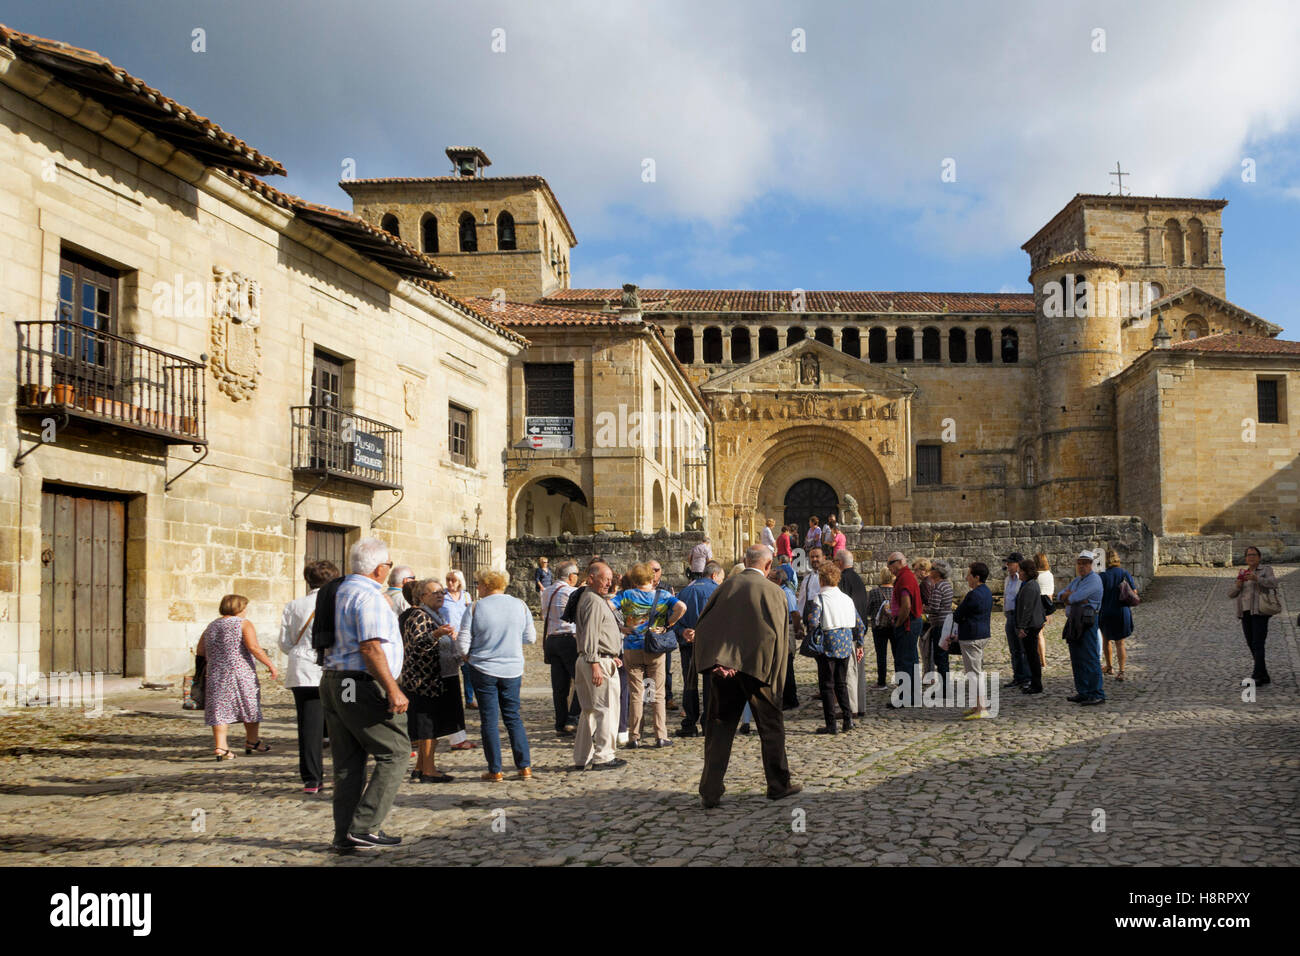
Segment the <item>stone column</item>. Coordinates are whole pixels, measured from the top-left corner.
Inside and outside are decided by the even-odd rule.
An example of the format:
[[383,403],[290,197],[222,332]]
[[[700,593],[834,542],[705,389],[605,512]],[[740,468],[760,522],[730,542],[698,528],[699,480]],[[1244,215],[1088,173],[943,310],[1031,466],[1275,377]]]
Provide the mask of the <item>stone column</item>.
[[749,332],[751,361],[757,360],[759,356],[759,329],[755,326],[750,326],[748,330]]
[[893,325],[885,326],[887,338],[887,361],[890,363],[898,363],[896,348],[897,342],[897,326]]
[[692,330],[693,338],[693,360],[692,364],[701,364],[703,360],[704,328],[699,325],[695,325]]
[[940,335],[940,361],[944,364],[950,364],[949,340],[949,329],[940,325],[939,337]]
[[843,352],[843,336],[844,328],[841,326],[833,328],[833,346],[836,351]]
[[732,340],[731,329],[723,327],[722,332],[722,360],[723,364],[728,364],[732,362],[732,353],[731,342]]
[[788,345],[789,326],[778,327],[778,335],[779,349],[785,349]]

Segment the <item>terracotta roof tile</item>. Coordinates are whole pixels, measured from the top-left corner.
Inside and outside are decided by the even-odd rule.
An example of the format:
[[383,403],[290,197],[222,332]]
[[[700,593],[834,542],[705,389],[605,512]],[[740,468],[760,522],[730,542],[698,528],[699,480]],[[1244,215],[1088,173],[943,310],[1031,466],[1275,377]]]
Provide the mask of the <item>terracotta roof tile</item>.
[[1076,248],[1068,252],[1051,258],[1035,271],[1067,264],[1075,264],[1083,266],[1098,266],[1116,269],[1122,274],[1124,270],[1121,264],[1089,250]]
[[555,306],[501,301],[488,297],[472,297],[466,300],[476,308],[489,314],[504,326],[599,326],[620,324],[618,312],[604,312],[565,308]]
[[1231,333],[1219,333],[1179,342],[1170,346],[1170,350],[1201,352],[1226,353],[1250,355],[1293,355],[1300,356],[1300,342],[1261,336],[1255,336]]
[[0,24],[0,47],[8,48],[19,58],[49,73],[59,82],[94,100],[210,166],[227,167],[260,174],[285,174],[285,169],[279,162],[261,153],[208,119],[164,95],[115,65],[100,54],[61,42],[15,31]]
[[[812,314],[835,313],[916,313],[921,314],[964,313],[1033,314],[1034,296],[1029,293],[964,293],[809,291],[804,294],[804,312]],[[792,294],[791,290],[662,290],[640,289],[638,293],[645,311],[652,312],[791,312]],[[545,297],[542,301],[548,304],[580,304],[600,307],[607,302],[617,304],[621,299],[622,289],[565,289]]]

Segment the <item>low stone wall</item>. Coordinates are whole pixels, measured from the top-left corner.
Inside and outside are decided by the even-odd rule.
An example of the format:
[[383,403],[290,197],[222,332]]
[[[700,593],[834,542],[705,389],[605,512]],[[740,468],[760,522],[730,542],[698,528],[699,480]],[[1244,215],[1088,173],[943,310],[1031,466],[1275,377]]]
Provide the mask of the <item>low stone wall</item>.
[[1287,531],[1285,532],[1258,532],[1238,533],[1231,536],[1231,563],[1235,566],[1244,564],[1244,553],[1246,548],[1253,545],[1261,550],[1263,562],[1268,564],[1281,563],[1292,563],[1300,561],[1300,532]]
[[1210,566],[1220,567],[1229,565],[1232,561],[1233,540],[1230,534],[1167,534],[1158,538],[1156,544],[1156,567],[1167,565]]
[[508,592],[535,605],[537,596],[533,575],[540,557],[547,557],[553,572],[567,559],[574,559],[582,573],[593,556],[599,555],[620,574],[632,564],[657,559],[664,570],[663,582],[676,591],[688,583],[687,566],[690,550],[704,538],[704,532],[670,532],[662,530],[653,534],[639,532],[623,533],[609,532],[579,536],[568,533],[553,537],[528,535],[507,540],[506,549],[506,569],[510,577]]
[[919,558],[947,561],[955,593],[960,596],[966,592],[965,572],[970,563],[980,560],[990,567],[989,588],[1000,594],[1005,576],[1002,561],[1013,551],[1029,556],[1040,552],[1046,555],[1059,588],[1073,578],[1075,558],[1081,550],[1113,549],[1119,552],[1123,566],[1133,575],[1140,592],[1153,577],[1155,567],[1155,539],[1141,518],[1125,516],[1098,516],[1035,521],[937,522],[886,527],[864,526],[844,529],[849,548],[854,554],[856,566],[867,582],[874,582],[885,563],[886,555],[895,550],[902,551],[911,562]]

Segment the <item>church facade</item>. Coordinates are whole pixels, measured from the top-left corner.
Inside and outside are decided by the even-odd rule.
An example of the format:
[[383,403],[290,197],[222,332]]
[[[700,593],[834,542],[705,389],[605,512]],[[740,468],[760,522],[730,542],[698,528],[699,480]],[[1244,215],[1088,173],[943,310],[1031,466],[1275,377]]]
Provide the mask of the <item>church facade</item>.
[[[580,289],[569,287],[569,248],[548,246],[563,218],[552,192],[539,177],[507,179],[508,188],[532,194],[537,219],[514,218],[507,251],[492,247],[502,234],[489,197],[501,188],[463,148],[452,148],[453,175],[425,179],[371,180],[342,184],[357,199],[356,212],[374,222],[475,222],[472,255],[493,256],[491,267],[457,290],[528,337],[547,327],[546,358],[587,362],[608,326],[656,328],[700,399],[705,444],[684,456],[707,460],[705,488],[691,488],[721,554],[734,556],[770,516],[780,524],[833,514],[867,526],[942,521],[1021,520],[1103,514],[1139,514],[1156,533],[1250,532],[1281,537],[1298,528],[1296,457],[1300,436],[1287,414],[1285,396],[1300,365],[1300,345],[1276,339],[1280,327],[1229,302],[1222,245],[1224,200],[1078,194],[1022,247],[1030,259],[1025,293]],[[585,476],[575,489],[602,514],[574,531],[681,529],[680,511],[657,512],[645,496],[602,468],[597,444],[578,440],[565,454]],[[523,461],[508,483],[510,500],[529,500],[540,469]],[[584,412],[595,417],[621,398],[587,376]],[[530,400],[527,386],[512,392],[511,434],[525,434]],[[1224,408],[1205,407],[1214,393],[1232,397]],[[549,532],[523,526],[515,515],[514,534]],[[515,361],[525,366],[537,356],[527,350]],[[635,507],[608,504],[626,495]],[[521,284],[538,293],[520,299]]]

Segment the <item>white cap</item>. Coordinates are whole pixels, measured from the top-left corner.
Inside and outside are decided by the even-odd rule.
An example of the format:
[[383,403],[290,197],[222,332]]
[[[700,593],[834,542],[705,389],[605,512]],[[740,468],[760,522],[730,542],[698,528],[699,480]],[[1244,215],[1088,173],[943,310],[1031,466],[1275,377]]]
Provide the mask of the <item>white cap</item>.
[[1077,558],[1079,560],[1086,560],[1090,562],[1095,562],[1095,556],[1093,552],[1085,550],[1080,552]]

